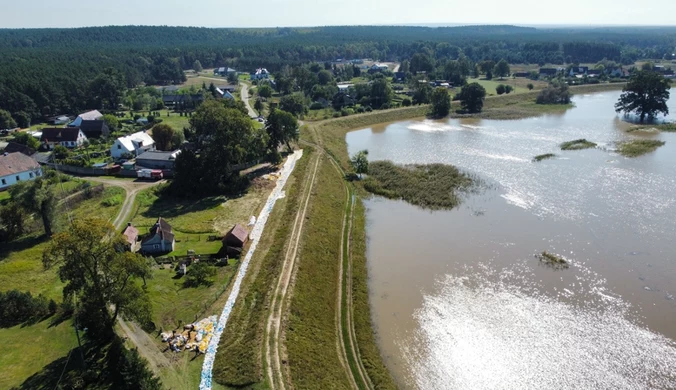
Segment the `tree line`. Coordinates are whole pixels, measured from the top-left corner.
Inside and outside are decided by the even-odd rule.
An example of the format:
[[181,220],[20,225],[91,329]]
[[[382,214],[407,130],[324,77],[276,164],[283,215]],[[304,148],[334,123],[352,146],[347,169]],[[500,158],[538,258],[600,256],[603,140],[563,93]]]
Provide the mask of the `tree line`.
[[71,29],[40,29],[0,30],[0,47],[3,51],[0,62],[0,108],[9,111],[20,126],[49,115],[73,113],[92,108],[105,108],[107,101],[97,96],[95,80],[107,77],[105,69],[114,68],[120,76],[115,80],[130,89],[144,83],[149,85],[174,83],[186,80],[182,70],[191,69],[198,60],[201,67],[231,66],[240,70],[251,70],[263,65],[272,71],[279,71],[286,65],[296,65],[313,61],[330,61],[340,58],[371,58],[384,61],[410,59],[418,53],[426,54],[438,63],[464,58],[473,63],[488,60],[496,62],[503,58],[510,63],[564,63],[595,62],[605,59],[627,64],[641,58],[662,58],[673,53],[676,45],[676,31],[672,28],[652,29],[539,29],[508,26],[476,26],[437,28],[415,27],[344,27],[249,29],[218,29],[183,27],[114,26]]

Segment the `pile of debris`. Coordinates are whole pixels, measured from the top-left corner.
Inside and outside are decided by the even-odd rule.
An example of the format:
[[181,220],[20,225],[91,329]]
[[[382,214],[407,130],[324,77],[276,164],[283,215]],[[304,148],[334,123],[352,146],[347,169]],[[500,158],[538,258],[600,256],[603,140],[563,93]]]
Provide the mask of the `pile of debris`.
[[180,334],[175,331],[161,333],[162,341],[168,344],[168,348],[174,352],[178,352],[185,350],[198,352],[204,354],[213,335],[215,326],[217,322],[217,316],[212,316],[195,323],[185,325],[183,330]]

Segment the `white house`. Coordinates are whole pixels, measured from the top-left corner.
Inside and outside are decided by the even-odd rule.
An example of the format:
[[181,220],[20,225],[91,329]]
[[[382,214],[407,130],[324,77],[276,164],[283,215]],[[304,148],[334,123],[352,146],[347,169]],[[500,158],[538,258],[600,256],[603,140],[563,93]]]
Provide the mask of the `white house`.
[[64,128],[46,128],[42,129],[40,141],[47,146],[51,150],[57,145],[61,145],[68,148],[73,148],[81,146],[87,138],[79,127],[66,127]]
[[103,115],[97,110],[93,110],[81,114],[72,122],[67,126],[75,127],[79,127],[80,126],[82,121],[85,120],[99,120],[103,118]]
[[270,74],[266,68],[258,68],[254,73],[253,71],[250,75],[250,79],[252,80],[256,80],[267,79],[270,77]]
[[142,131],[118,138],[111,147],[111,157],[117,160],[123,158],[123,156],[128,155],[137,156],[146,151],[151,151],[155,150],[155,143],[151,136]]
[[19,152],[15,152],[13,153],[6,153],[0,154],[0,191],[4,190],[18,182],[32,180],[42,175],[41,166],[32,158]]

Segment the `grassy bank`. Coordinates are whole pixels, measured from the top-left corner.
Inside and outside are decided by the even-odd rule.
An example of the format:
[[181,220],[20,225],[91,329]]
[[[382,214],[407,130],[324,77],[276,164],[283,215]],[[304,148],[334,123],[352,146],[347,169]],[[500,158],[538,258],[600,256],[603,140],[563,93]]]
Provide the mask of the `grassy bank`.
[[379,161],[369,164],[369,176],[363,183],[364,188],[371,193],[393,199],[402,199],[412,204],[433,210],[444,209],[450,209],[461,203],[457,192],[471,185],[472,181],[468,176],[462,173],[454,166],[442,164],[414,165],[397,165],[389,161]]
[[305,223],[293,294],[289,307],[289,316],[286,331],[286,342],[291,380],[295,388],[306,389],[349,388],[349,383],[340,362],[337,351],[336,327],[335,316],[337,300],[337,282],[340,262],[341,232],[345,202],[345,192],[342,179],[328,161],[324,158],[319,169],[313,200],[309,209],[310,217]]
[[251,261],[249,271],[242,284],[242,289],[234,307],[220,343],[214,364],[213,375],[215,381],[223,385],[235,387],[252,386],[252,388],[267,388],[264,382],[262,360],[261,356],[265,321],[270,298],[271,289],[280,271],[281,260],[292,229],[295,214],[299,207],[302,179],[307,174],[308,164],[311,154],[311,149],[306,149],[303,158],[298,162],[285,187],[286,197],[278,200],[266,224],[265,232]]
[[636,157],[655,151],[659,147],[664,145],[666,143],[664,141],[654,140],[632,140],[630,141],[623,142],[618,145],[618,152],[622,155],[626,157]]

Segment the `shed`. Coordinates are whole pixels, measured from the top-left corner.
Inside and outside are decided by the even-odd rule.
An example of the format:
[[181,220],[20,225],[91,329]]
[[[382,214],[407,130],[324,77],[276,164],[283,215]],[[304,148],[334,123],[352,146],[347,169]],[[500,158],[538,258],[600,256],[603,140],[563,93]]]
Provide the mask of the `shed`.
[[225,236],[223,240],[223,245],[226,247],[232,247],[241,248],[245,245],[248,240],[248,230],[239,224],[236,224]]

